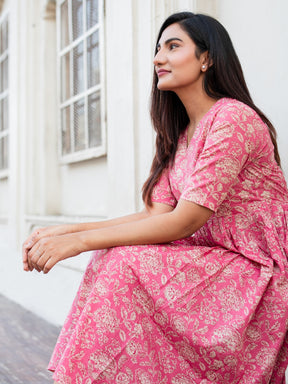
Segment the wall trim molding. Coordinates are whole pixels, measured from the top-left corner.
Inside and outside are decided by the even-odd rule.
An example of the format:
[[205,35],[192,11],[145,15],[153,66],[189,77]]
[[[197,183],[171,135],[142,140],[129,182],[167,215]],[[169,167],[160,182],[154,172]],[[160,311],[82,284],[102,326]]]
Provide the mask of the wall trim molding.
[[99,216],[88,217],[86,216],[76,216],[54,215],[56,216],[50,215],[25,215],[25,221],[27,225],[28,223],[29,229],[30,231],[37,227],[42,226],[40,227],[45,226],[61,224],[68,224],[84,222],[91,222],[102,221],[108,218],[107,217]]

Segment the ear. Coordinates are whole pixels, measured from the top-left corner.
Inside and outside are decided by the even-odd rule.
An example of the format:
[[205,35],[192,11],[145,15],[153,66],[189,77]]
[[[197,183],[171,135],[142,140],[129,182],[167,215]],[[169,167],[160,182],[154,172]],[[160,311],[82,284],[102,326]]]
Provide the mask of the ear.
[[208,51],[204,52],[203,52],[200,58],[201,66],[201,70],[202,72],[206,72],[209,68],[210,67],[213,65],[213,61],[210,59]]

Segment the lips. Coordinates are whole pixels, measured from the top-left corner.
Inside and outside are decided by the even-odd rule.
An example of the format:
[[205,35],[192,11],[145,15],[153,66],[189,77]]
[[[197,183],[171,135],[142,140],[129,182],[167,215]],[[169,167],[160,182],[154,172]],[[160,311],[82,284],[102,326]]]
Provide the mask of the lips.
[[158,77],[162,76],[166,74],[170,73],[170,71],[163,69],[159,69],[157,72]]

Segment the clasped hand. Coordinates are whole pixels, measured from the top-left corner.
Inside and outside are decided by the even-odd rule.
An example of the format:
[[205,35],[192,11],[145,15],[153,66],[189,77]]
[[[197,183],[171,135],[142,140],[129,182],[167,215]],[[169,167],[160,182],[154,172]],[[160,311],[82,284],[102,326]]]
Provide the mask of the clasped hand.
[[56,226],[54,227],[50,227],[39,229],[32,233],[23,244],[22,254],[23,258],[23,269],[26,271],[31,271],[34,269],[39,272],[43,271],[44,274],[48,273],[54,266],[58,262],[67,258],[78,255],[81,251],[79,236],[77,233],[69,233],[61,234],[61,226]]

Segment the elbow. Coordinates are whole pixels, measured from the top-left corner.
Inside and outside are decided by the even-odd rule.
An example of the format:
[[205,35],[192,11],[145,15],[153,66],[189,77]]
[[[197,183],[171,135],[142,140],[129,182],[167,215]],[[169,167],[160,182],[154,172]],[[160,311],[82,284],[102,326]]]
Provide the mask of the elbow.
[[172,218],[171,227],[173,228],[172,233],[173,233],[171,237],[172,237],[171,241],[178,240],[192,236],[199,228],[198,227],[195,223],[191,223],[191,221],[188,225],[187,223],[183,223],[183,221],[178,219],[177,217],[173,217],[173,213],[171,213]]
[[193,228],[193,226],[190,226],[186,227],[179,229],[177,236],[177,240],[190,237],[195,233],[197,229]]
[[180,211],[176,209],[170,213],[171,223],[174,229],[174,235],[175,239],[173,240],[178,240],[184,238],[190,237],[204,225],[209,219],[213,212],[210,210],[194,204],[193,207],[193,212],[186,210],[181,209]]

